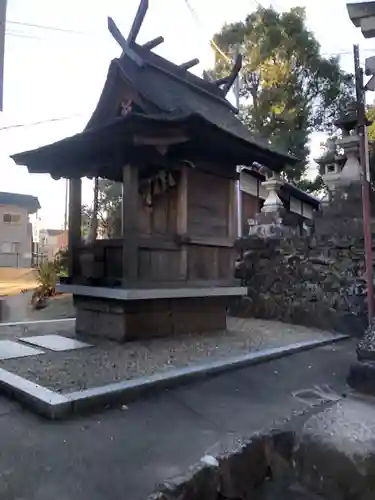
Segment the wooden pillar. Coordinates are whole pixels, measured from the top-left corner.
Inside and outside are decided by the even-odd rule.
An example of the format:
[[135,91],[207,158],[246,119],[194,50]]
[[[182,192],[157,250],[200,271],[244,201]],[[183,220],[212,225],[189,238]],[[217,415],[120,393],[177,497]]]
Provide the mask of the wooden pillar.
[[123,190],[122,213],[123,258],[123,286],[125,287],[134,285],[138,277],[138,196],[138,170],[135,166],[127,164],[123,168]]
[[[185,166],[181,169],[180,176],[177,194],[177,234],[182,235],[188,235],[188,168],[189,167]],[[183,280],[187,280],[188,276],[188,254],[187,245],[182,245],[180,252],[180,275]]]
[[68,238],[69,260],[69,276],[74,282],[74,278],[80,275],[80,268],[79,249],[81,242],[81,208],[82,194],[81,186],[82,182],[80,178],[69,179],[69,207]]
[[228,217],[228,237],[231,238],[236,239],[238,230],[237,223],[237,218],[238,214],[237,207],[237,199],[236,180],[231,178],[228,182],[229,186],[228,185],[229,190]]

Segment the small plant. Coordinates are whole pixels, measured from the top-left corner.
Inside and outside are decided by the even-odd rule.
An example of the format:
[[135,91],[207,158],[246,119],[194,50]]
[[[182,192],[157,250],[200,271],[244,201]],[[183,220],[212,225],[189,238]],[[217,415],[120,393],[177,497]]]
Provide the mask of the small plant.
[[35,290],[32,296],[31,300],[31,304],[34,309],[40,309],[45,307],[47,298],[55,295],[56,291],[56,283],[57,279],[56,268],[55,262],[45,261],[40,264],[38,271],[37,280],[39,284]]
[[54,262],[57,278],[62,277],[64,277],[68,275],[68,258],[69,258],[67,249],[60,249],[56,254],[54,260]]

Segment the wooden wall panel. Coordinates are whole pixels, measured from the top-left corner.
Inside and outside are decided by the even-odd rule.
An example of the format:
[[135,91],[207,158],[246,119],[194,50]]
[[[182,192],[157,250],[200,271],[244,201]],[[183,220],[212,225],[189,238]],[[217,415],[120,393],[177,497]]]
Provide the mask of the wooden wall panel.
[[120,242],[117,246],[113,245],[105,247],[105,276],[109,278],[117,278],[122,279],[123,275],[122,268],[123,264],[123,260],[122,256],[123,252],[123,248]]
[[165,193],[153,197],[152,203],[151,207],[145,205],[141,196],[139,198],[139,230],[141,234],[155,234],[159,235],[164,234],[175,234],[177,225],[177,189],[173,188]]
[[167,282],[182,281],[185,277],[181,275],[180,266],[180,250],[173,251],[169,250],[139,249],[139,280],[146,282]]
[[241,195],[242,209],[242,227],[247,229],[243,234],[245,235],[248,234],[248,228],[247,220],[250,218],[254,218],[254,216],[260,212],[260,199],[252,195],[242,191]]
[[211,280],[219,280],[219,261],[218,254],[219,249],[215,247],[196,245],[189,245],[187,249],[188,257],[188,280],[192,281]]
[[218,279],[226,280],[230,280],[234,279],[234,270],[236,255],[235,249],[231,248],[219,248],[218,261]]
[[188,233],[194,235],[198,235],[217,236],[224,237],[228,236],[228,226],[229,186],[230,180],[197,170],[189,169],[188,182]]

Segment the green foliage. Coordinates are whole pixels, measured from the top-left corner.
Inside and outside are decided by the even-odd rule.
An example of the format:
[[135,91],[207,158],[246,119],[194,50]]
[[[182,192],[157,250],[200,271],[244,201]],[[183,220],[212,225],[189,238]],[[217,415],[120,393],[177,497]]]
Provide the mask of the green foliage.
[[56,292],[56,284],[57,280],[56,269],[55,263],[50,261],[45,261],[40,264],[38,269],[37,280],[39,284],[33,294],[31,299],[31,303],[34,309],[42,308],[46,298],[53,296]]
[[[222,29],[214,38],[218,46],[227,54],[233,54],[236,48],[240,47],[244,61],[242,75],[243,84],[241,94],[246,103],[241,109],[241,117],[253,133],[266,137],[275,145],[297,156],[302,161],[295,167],[286,167],[284,173],[288,181],[300,181],[306,169],[309,151],[308,142],[310,133],[314,131],[331,131],[340,111],[353,97],[353,78],[341,70],[337,58],[324,58],[320,52],[320,46],[313,33],[306,28],[305,11],[302,7],[296,7],[287,12],[279,13],[272,8],[260,7],[242,22],[226,25]],[[227,75],[231,65],[218,54],[211,76],[220,77]]]
[[368,126],[369,152],[370,154],[370,168],[371,182],[374,187],[375,185],[375,102],[369,106],[366,113],[368,120],[374,122]]
[[[98,211],[97,215],[98,223],[98,230],[104,235],[110,237],[115,237],[121,235],[121,218],[122,196],[122,184],[104,179],[99,179],[98,192]],[[93,215],[93,209],[85,205],[82,208],[82,233],[86,238],[90,232],[90,227]]]
[[60,249],[56,254],[54,260],[54,265],[57,278],[68,276],[68,260],[69,258],[68,249]]
[[298,183],[298,188],[304,191],[312,194],[317,195],[321,193],[325,190],[325,186],[324,185],[323,180],[320,174],[318,174],[313,180],[305,179],[307,178],[302,178]]

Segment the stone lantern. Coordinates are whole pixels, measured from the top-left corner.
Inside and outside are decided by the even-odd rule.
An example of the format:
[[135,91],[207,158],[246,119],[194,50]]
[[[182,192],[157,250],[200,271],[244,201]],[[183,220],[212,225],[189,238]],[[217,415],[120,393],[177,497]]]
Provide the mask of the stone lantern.
[[341,155],[337,155],[336,150],[338,145],[333,141],[329,141],[328,148],[327,152],[320,157],[315,160],[320,167],[320,171],[323,171],[322,176],[324,182],[327,187],[329,192],[332,193],[336,188],[340,182],[341,173],[342,167],[345,162],[345,158]]
[[342,137],[335,143],[344,150],[345,161],[340,176],[340,184],[360,183],[360,179],[361,167],[359,161],[359,144],[360,140],[356,130],[357,126],[357,118],[355,110],[350,107],[335,124],[342,132]]
[[263,182],[262,187],[267,191],[267,197],[264,203],[261,211],[264,213],[273,213],[278,214],[283,207],[283,203],[279,197],[278,192],[281,186],[284,184],[281,180],[279,173],[273,173],[272,177]]

